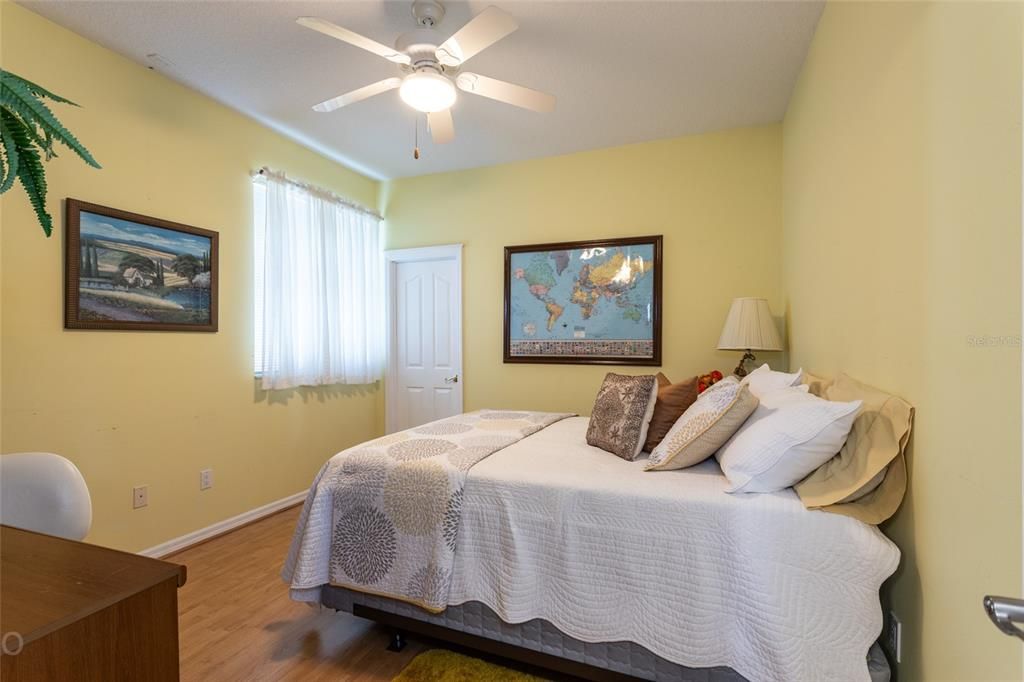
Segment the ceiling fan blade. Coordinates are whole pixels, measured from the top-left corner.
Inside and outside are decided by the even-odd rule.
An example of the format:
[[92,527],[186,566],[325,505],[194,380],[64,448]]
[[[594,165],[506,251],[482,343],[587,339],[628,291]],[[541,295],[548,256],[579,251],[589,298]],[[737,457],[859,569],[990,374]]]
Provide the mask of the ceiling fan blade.
[[457,66],[467,61],[472,57],[517,29],[518,25],[512,16],[494,6],[490,6],[474,17],[436,49],[436,56],[441,63],[450,66]]
[[550,112],[555,109],[556,98],[552,95],[503,81],[473,73],[463,72],[456,77],[456,86],[466,92],[489,98],[519,107],[543,113]]
[[322,102],[312,107],[315,111],[323,113],[330,112],[347,105],[351,104],[399,87],[402,82],[401,78],[393,77],[357,89]]
[[434,112],[428,114],[428,124],[434,144],[443,144],[451,142],[454,138],[454,131],[453,120],[450,109]]
[[319,32],[373,53],[399,64],[410,64],[410,59],[407,55],[376,41],[322,19],[314,17],[300,17],[296,21],[299,25]]

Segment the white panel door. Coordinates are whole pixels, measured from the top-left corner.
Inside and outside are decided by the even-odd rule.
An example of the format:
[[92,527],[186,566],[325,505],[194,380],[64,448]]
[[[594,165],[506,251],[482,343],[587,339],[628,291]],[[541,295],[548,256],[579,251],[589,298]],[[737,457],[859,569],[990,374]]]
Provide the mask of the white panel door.
[[392,265],[391,302],[393,313],[390,393],[387,397],[391,418],[388,431],[397,431],[460,413],[462,408],[461,345],[461,307],[458,263],[452,259],[396,262]]

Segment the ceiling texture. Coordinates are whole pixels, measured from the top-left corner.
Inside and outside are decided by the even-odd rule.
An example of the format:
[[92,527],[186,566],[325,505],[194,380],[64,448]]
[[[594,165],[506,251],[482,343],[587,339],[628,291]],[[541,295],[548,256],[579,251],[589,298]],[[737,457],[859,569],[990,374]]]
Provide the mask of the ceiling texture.
[[[782,120],[824,2],[529,1],[501,0],[443,2],[447,13],[437,27],[445,37],[492,3],[514,16],[520,28],[473,58],[466,69],[556,95],[558,104],[554,113],[540,114],[461,92],[453,110],[456,138],[450,144],[434,145],[426,132],[424,117],[400,101],[397,89],[324,115],[311,110],[312,105],[358,87],[400,74],[397,66],[368,52],[296,25],[297,16],[318,16],[391,46],[400,33],[416,28],[409,1],[291,2],[151,0],[147,1],[22,0],[24,6],[84,36],[199,91],[340,162],[380,180],[483,166]],[[413,159],[414,133],[418,116],[421,159]]]

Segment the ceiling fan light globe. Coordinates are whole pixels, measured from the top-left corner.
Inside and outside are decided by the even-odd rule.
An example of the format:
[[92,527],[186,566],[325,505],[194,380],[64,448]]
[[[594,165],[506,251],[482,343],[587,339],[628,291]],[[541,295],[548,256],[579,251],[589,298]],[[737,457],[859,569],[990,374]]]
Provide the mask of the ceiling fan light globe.
[[447,78],[439,74],[427,71],[414,73],[405,77],[399,90],[400,97],[407,104],[420,112],[429,113],[441,111],[449,108],[455,103],[457,95],[454,84]]

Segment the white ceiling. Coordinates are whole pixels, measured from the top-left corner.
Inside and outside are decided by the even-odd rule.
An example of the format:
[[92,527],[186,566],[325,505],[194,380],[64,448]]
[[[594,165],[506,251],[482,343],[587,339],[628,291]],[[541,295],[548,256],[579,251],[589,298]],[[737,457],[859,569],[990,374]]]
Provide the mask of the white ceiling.
[[461,169],[735,127],[781,121],[824,2],[684,2],[660,1],[590,2],[497,0],[449,1],[439,29],[446,36],[488,5],[496,4],[519,20],[519,29],[472,59],[467,69],[557,95],[557,111],[541,115],[461,92],[453,111],[457,140],[447,145],[433,145],[420,126],[421,159],[412,159],[414,112],[393,91],[328,114],[311,112],[310,105],[363,85],[396,75],[399,68],[386,60],[296,25],[293,19],[305,15],[319,16],[389,45],[402,33],[415,27],[409,1],[309,2],[256,2],[26,0],[22,4],[72,30],[159,71],[261,121],[328,156],[379,179]]

